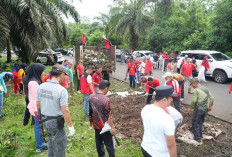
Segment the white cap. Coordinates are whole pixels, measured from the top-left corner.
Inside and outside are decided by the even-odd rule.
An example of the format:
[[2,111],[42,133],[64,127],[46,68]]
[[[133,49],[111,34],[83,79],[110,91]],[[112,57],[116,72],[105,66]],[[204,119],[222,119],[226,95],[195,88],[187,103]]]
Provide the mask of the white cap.
[[172,73],[168,72],[167,71],[163,77],[164,78],[171,76],[172,77],[173,76]]

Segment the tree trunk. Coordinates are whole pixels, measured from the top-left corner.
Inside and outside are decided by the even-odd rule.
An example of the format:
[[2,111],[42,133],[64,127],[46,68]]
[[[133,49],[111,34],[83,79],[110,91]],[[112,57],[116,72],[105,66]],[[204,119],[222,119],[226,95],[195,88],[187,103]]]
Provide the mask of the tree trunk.
[[11,53],[10,46],[10,42],[7,38],[7,63],[10,63],[11,61]]
[[131,46],[132,50],[136,50],[136,49],[138,46],[138,36],[135,31],[133,26],[132,28],[131,26],[130,32],[131,36]]

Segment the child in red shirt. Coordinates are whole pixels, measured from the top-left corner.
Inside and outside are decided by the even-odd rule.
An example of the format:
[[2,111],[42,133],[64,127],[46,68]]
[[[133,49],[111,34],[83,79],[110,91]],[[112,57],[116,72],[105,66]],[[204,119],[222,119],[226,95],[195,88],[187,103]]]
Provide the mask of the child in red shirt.
[[95,92],[98,93],[99,89],[99,85],[102,80],[102,68],[100,67],[98,67],[96,71],[92,76],[92,77],[94,84]]

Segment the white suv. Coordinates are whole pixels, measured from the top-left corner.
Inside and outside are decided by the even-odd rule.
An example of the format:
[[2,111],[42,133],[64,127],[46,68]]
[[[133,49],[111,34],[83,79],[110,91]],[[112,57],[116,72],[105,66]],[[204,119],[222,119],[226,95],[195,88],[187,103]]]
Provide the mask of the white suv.
[[213,77],[216,83],[225,83],[228,79],[232,78],[232,59],[224,54],[220,52],[215,51],[203,50],[191,50],[187,51],[182,51],[180,57],[178,57],[177,69],[180,70],[181,62],[186,54],[189,58],[195,57],[197,66],[197,71],[198,73],[200,68],[204,57],[207,56],[208,56],[208,60],[209,62],[210,68],[207,72],[207,76]]
[[[53,57],[52,55],[51,57],[53,64],[56,63],[62,64],[64,60],[64,58],[62,54],[60,53],[62,52],[54,52],[54,51],[50,49],[46,49],[43,51],[39,52],[38,57],[37,55],[36,62],[39,63],[46,64],[47,62],[47,55],[51,55],[52,53]],[[56,62],[55,60],[56,58]]]
[[151,51],[145,50],[141,50],[137,51],[134,51],[133,53],[133,57],[135,60],[136,56],[140,56],[141,58],[146,57],[150,57],[150,59],[153,63],[153,54],[155,54]]

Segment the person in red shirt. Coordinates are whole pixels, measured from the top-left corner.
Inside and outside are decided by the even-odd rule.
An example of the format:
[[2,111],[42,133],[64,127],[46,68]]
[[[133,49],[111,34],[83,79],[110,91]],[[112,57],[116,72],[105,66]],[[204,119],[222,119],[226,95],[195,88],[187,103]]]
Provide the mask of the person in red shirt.
[[201,65],[205,67],[205,73],[204,73],[206,77],[206,73],[210,68],[208,60],[208,58],[209,57],[205,56],[201,64]]
[[169,57],[168,53],[164,51],[163,56],[162,54],[164,61],[163,70],[161,71],[165,72],[167,67],[167,65],[169,61]]
[[152,97],[156,87],[159,86],[160,86],[160,84],[159,80],[155,78],[149,77],[147,80],[146,86],[147,85],[149,87],[149,91],[146,104],[150,104],[152,99]]
[[94,84],[95,92],[98,93],[99,89],[99,85],[102,79],[102,68],[101,67],[97,67],[97,68],[96,72],[92,75],[92,77]]
[[80,78],[84,72],[83,61],[81,60],[80,59],[79,63],[76,68],[77,72],[77,90],[80,94]]
[[146,86],[146,84],[148,81],[148,76],[142,76],[140,79],[141,87],[139,87],[143,89],[145,93],[149,93],[149,86]]
[[134,61],[133,60],[132,58],[130,61],[130,64],[128,64],[129,73],[130,87],[130,88],[134,88],[135,90],[135,84],[136,70],[136,66]]
[[167,72],[173,73],[174,71],[174,67],[177,65],[174,63],[174,59],[170,59],[170,60],[167,66]]
[[103,37],[105,45],[105,47],[104,47],[106,51],[105,52],[105,53],[108,57],[109,55],[110,46],[112,46],[111,42],[104,36]]
[[180,103],[181,89],[180,90],[178,81],[173,78],[173,74],[169,72],[168,72],[162,77],[164,78],[166,82],[165,81],[165,85],[170,86],[172,86],[173,92],[173,97],[172,95],[173,101],[173,102],[175,109],[179,111],[180,113]]
[[[195,65],[190,62],[190,58],[187,58],[186,63],[187,61],[187,64],[183,64],[181,68],[180,74],[182,74],[182,72],[185,79],[184,78],[185,83],[187,81],[189,81],[190,84],[190,80],[194,77],[192,77],[192,72],[195,68]],[[189,84],[188,93],[191,94],[192,94],[191,90],[191,86]],[[184,83],[183,85],[183,90],[184,88]]]
[[149,75],[152,76],[153,72],[152,73],[153,65],[152,61],[150,61],[150,57],[147,57],[147,60],[145,64],[145,72],[144,70],[145,75]]
[[85,47],[87,42],[86,41],[86,34],[84,32],[83,35],[81,38],[81,45],[83,46],[83,50]]
[[125,77],[124,81],[125,79],[126,81],[129,73],[129,67],[128,66],[130,63],[131,58],[133,61],[133,57],[131,55],[126,61],[127,65],[127,69]]
[[135,63],[136,67],[137,83],[139,83],[140,79],[140,71],[141,67],[140,67],[142,62],[141,59],[141,58],[142,57],[138,56],[137,55]]

